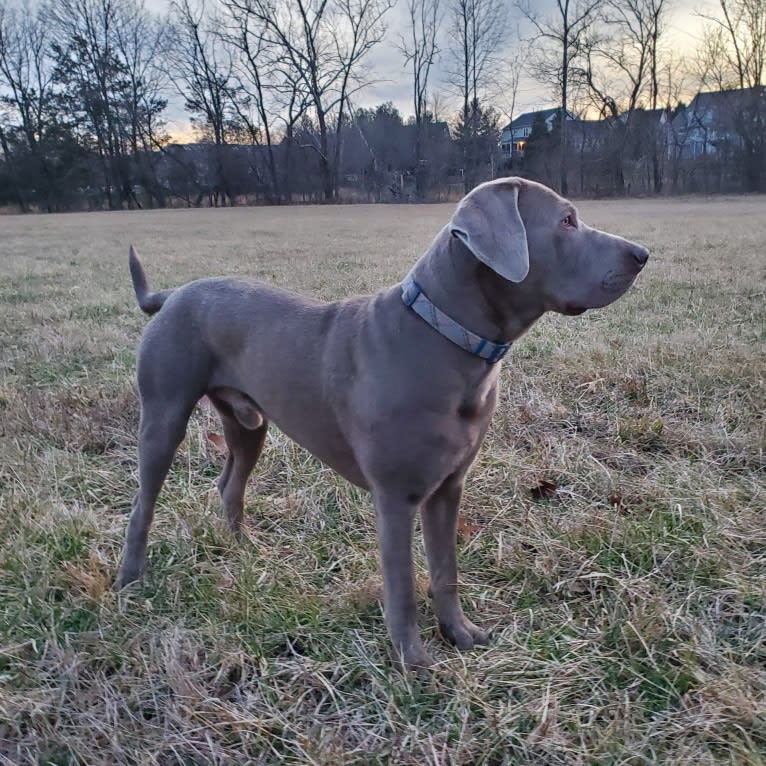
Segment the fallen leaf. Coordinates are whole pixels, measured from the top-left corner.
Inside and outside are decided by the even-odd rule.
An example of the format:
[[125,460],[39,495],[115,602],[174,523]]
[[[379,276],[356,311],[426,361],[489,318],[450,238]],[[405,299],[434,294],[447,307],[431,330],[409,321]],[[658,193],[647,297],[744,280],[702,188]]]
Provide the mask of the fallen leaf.
[[557,485],[553,482],[546,479],[542,479],[537,486],[530,489],[530,494],[533,499],[540,500],[555,497],[558,489]]
[[608,498],[610,505],[615,506],[619,510],[625,509],[624,497],[619,493],[613,493]]
[[467,542],[482,529],[482,525],[477,523],[470,522],[462,517],[458,517],[458,534],[463,542]]

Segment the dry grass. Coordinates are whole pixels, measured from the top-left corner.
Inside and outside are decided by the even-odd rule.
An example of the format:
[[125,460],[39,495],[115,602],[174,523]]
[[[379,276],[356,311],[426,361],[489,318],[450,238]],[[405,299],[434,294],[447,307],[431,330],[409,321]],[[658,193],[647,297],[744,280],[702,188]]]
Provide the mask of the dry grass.
[[150,545],[150,573],[144,586],[116,596],[111,589],[135,480],[136,403],[132,384],[134,351],[144,320],[135,307],[126,268],[127,243],[139,246],[153,285],[166,286],[213,273],[246,273],[328,298],[371,290],[400,278],[450,213],[448,206],[212,210],[3,218],[0,281],[0,761],[15,764],[695,764],[763,764],[766,747],[766,507],[764,199],[619,202],[582,204],[586,219],[648,244],[654,257],[636,289],[614,307],[575,319],[545,317],[518,346],[503,372],[503,400],[466,492],[460,559],[466,611],[496,633],[490,649],[461,654],[439,643],[427,604],[422,551],[418,551],[423,633],[442,667],[430,681],[407,678],[389,662],[381,606],[370,501],[275,432],[248,492],[248,542],[238,545],[224,530],[213,485],[223,460],[204,435],[218,427],[209,411],[198,410],[162,495]]

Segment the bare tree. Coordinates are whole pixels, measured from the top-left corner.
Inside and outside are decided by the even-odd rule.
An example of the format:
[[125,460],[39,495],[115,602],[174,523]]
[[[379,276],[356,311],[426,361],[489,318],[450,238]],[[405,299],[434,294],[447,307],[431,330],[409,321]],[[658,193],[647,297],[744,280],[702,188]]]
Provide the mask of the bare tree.
[[276,90],[281,118],[284,128],[283,177],[283,186],[288,198],[291,199],[295,185],[295,174],[294,170],[295,156],[295,151],[297,147],[296,132],[300,124],[306,117],[311,105],[311,96],[303,89],[300,77],[290,67],[280,67]]
[[132,158],[133,136],[138,134],[138,121],[145,125],[156,120],[166,105],[145,78],[146,73],[156,62],[154,51],[144,49],[144,37],[156,22],[139,0],[49,0],[43,12],[51,35],[56,79],[63,88],[62,98],[82,134],[84,144],[93,142],[101,164],[106,199],[110,207],[140,205],[134,186]]
[[52,94],[53,83],[52,68],[47,57],[47,50],[50,40],[44,23],[37,14],[27,5],[17,9],[0,5],[0,82],[7,91],[1,100],[16,112],[24,135],[31,151],[37,145],[43,133],[47,106]]
[[[650,88],[650,106],[655,113],[660,103],[660,79],[663,67],[670,67],[670,61],[663,62],[661,57],[660,42],[664,27],[665,15],[669,9],[672,0],[646,0],[646,7],[649,17],[649,66]],[[655,135],[652,144],[652,174],[654,193],[662,192],[663,182],[663,162],[667,152],[667,134],[655,120],[655,128],[661,131],[659,135]],[[668,98],[662,105],[665,109],[666,119],[670,109],[670,102]]]
[[701,73],[703,83],[709,86],[713,84],[722,90],[728,84],[742,88],[754,88],[763,85],[766,72],[766,4],[761,0],[719,0],[721,15],[700,14],[707,22],[703,39],[701,60],[703,64]]
[[385,31],[384,16],[392,6],[392,0],[299,0],[295,3],[277,5],[273,0],[243,0],[243,6],[260,27],[264,42],[278,50],[281,65],[292,72],[293,79],[307,95],[318,126],[318,154],[325,201],[333,200],[337,194],[341,146],[341,131],[351,95],[365,84],[360,65],[369,53],[382,39]]
[[449,58],[446,69],[450,83],[455,87],[461,99],[461,109],[459,130],[464,178],[464,189],[467,193],[473,185],[473,174],[477,161],[475,149],[478,127],[482,121],[480,113],[483,97],[494,82],[500,65],[498,54],[506,33],[506,9],[501,0],[451,0],[450,11],[450,33]]
[[399,47],[405,57],[405,63],[412,66],[413,102],[416,129],[415,150],[416,176],[416,195],[421,198],[425,192],[425,169],[423,165],[424,122],[426,121],[429,77],[438,52],[437,38],[441,22],[441,0],[406,0],[409,20],[408,37],[401,35]]
[[525,66],[525,60],[528,54],[525,47],[510,54],[502,60],[501,70],[496,79],[494,91],[490,97],[503,117],[511,121],[515,118],[516,102],[519,90],[519,85]]
[[[44,180],[49,174],[48,158],[41,145],[52,118],[53,78],[53,67],[47,53],[50,42],[47,27],[37,11],[26,5],[20,8],[10,8],[0,3],[0,93],[0,103],[6,106],[10,122],[18,127],[26,149]],[[0,122],[0,144],[8,162],[14,163],[13,155],[8,142],[8,129]],[[13,177],[16,184],[16,195],[21,208],[26,209],[26,200],[18,182],[18,176],[14,172]],[[52,209],[48,188],[47,209]]]
[[227,200],[233,204],[234,198],[226,167],[227,154],[225,147],[231,134],[236,132],[236,88],[232,50],[222,41],[220,20],[207,11],[205,0],[173,0],[171,7],[174,35],[171,58],[173,80],[178,90],[185,99],[186,109],[198,119],[203,132],[207,131],[212,141],[213,177],[210,181],[211,202],[215,204]]
[[572,69],[576,58],[581,54],[586,35],[598,18],[598,12],[605,0],[556,0],[556,7],[550,17],[542,18],[532,6],[531,0],[516,0],[516,6],[531,24],[534,30],[539,56],[531,65],[533,73],[541,81],[555,84],[560,103],[561,113],[560,191],[563,195],[568,193],[567,170],[568,155],[567,146],[567,119]]
[[107,204],[113,210],[132,198],[130,183],[125,173],[123,134],[120,115],[121,97],[120,87],[124,73],[123,64],[115,57],[112,31],[116,17],[116,6],[108,0],[102,3],[91,0],[51,0],[46,9],[47,21],[53,33],[52,49],[56,63],[55,77],[64,89],[63,97],[72,118],[78,125],[83,143],[92,142],[98,155],[103,174],[103,189]]
[[156,173],[155,150],[164,146],[169,140],[161,116],[167,105],[166,93],[169,83],[167,72],[159,63],[168,53],[169,37],[167,25],[147,13],[141,4],[124,3],[118,7],[121,22],[114,27],[114,45],[125,67],[126,82],[125,93],[125,106],[129,147],[136,170],[137,181],[158,205],[165,207],[165,195]]
[[[279,177],[273,139],[275,116],[272,109],[279,67],[279,59],[274,46],[270,44],[263,34],[263,28],[249,12],[247,3],[243,4],[237,0],[222,0],[226,12],[224,42],[236,50],[235,69],[238,84],[239,98],[234,100],[234,106],[250,137],[252,144],[264,145],[266,149],[268,182],[267,199],[277,203],[281,198]],[[261,175],[261,165],[256,161],[256,174]]]
[[452,0],[450,34],[450,60],[447,67],[449,77],[461,96],[463,114],[467,117],[472,102],[479,103],[488,88],[494,84],[501,63],[498,54],[506,35],[506,8],[500,0]]
[[[581,55],[573,65],[572,74],[584,84],[591,99],[602,116],[623,117],[618,121],[613,121],[613,158],[617,167],[616,174],[622,186],[622,164],[625,154],[622,149],[627,134],[635,127],[632,123],[639,105],[649,105],[653,111],[657,109],[659,86],[659,47],[669,0],[606,0],[603,7],[603,24],[597,30],[592,27],[584,36]],[[659,119],[655,114],[648,119],[641,115],[644,146],[650,149],[651,155],[653,186],[658,193],[662,185],[660,148],[658,142]]]
[[223,42],[219,22],[209,11],[205,0],[174,0],[171,5],[171,17],[173,24],[173,38],[171,48],[171,76],[180,94],[184,97],[187,110],[201,120],[201,128],[210,132],[213,142],[217,145],[225,144],[227,139],[227,125],[232,111],[233,59],[231,52]]
[[728,60],[728,49],[726,32],[721,26],[708,26],[703,31],[702,40],[696,51],[693,59],[690,64],[690,76],[697,81],[702,89],[723,91],[737,86],[738,79]]

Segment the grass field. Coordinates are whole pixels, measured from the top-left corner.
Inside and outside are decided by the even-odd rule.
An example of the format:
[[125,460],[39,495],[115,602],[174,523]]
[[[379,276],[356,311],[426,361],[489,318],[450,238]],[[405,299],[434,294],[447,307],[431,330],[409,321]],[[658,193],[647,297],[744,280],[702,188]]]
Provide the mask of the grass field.
[[374,290],[400,279],[450,214],[451,206],[188,210],[0,218],[0,762],[11,764],[599,764],[763,764],[766,741],[766,198],[592,202],[580,206],[586,221],[647,244],[653,255],[637,286],[617,305],[576,318],[545,317],[516,345],[503,370],[501,403],[464,497],[459,556],[467,616],[495,633],[490,648],[461,654],[436,638],[421,544],[416,551],[422,634],[441,667],[430,679],[409,678],[390,662],[383,616],[371,501],[273,430],[247,495],[247,540],[238,544],[225,529],[214,485],[224,459],[209,434],[221,430],[212,412],[198,407],[160,500],[149,548],[150,570],[144,584],[117,595],[111,591],[136,478],[136,405],[133,356],[145,319],[136,308],[127,270],[127,243],[137,244],[153,286],[165,287],[210,274],[245,274],[327,298]]

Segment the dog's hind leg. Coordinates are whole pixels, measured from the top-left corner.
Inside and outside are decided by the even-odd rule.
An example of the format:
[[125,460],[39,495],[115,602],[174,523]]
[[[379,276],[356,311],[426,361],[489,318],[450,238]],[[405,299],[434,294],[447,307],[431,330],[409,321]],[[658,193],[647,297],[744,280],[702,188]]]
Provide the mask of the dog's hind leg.
[[178,446],[184,437],[187,423],[197,399],[191,397],[185,402],[168,400],[163,397],[143,398],[139,434],[139,490],[133,501],[133,507],[128,526],[124,554],[115,585],[119,589],[140,578],[145,566],[148,534],[153,518],[155,504]]
[[208,393],[209,397],[219,412],[223,425],[225,439],[229,452],[224,469],[218,482],[218,486],[227,519],[232,531],[236,533],[240,531],[244,510],[244,496],[247,481],[263,449],[268,428],[268,423],[252,400],[230,389],[218,389]]

